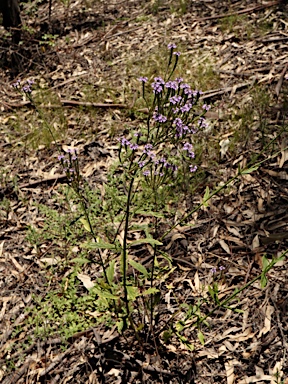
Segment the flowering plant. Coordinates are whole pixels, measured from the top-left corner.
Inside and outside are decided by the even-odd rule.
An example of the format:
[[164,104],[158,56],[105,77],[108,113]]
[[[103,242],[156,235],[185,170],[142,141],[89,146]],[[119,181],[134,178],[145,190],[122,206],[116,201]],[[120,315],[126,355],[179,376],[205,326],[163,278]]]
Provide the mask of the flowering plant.
[[[208,126],[204,116],[211,106],[204,104],[200,108],[199,106],[201,91],[191,89],[190,85],[184,82],[183,78],[171,79],[176,68],[180,52],[174,52],[176,45],[171,43],[168,46],[170,53],[168,64],[168,71],[170,66],[172,66],[171,72],[166,80],[159,76],[155,77],[153,82],[148,87],[148,77],[140,77],[138,79],[142,84],[142,95],[147,105],[149,112],[146,127],[140,130],[135,132],[133,136],[119,138],[120,146],[120,160],[123,165],[126,160],[130,163],[129,170],[134,173],[138,167],[144,177],[146,184],[151,186],[155,190],[172,179],[176,179],[178,173],[182,176],[197,171],[197,166],[194,162],[195,156],[193,144],[195,134],[200,130]],[[146,94],[149,90],[153,92],[154,96],[151,106],[147,101]],[[125,157],[121,156],[124,149]]]

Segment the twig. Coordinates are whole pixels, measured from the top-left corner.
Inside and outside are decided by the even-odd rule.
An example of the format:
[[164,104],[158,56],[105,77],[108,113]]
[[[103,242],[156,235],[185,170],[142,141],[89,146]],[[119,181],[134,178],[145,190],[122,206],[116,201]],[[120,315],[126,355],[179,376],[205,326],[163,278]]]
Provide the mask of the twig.
[[238,15],[249,13],[274,6],[279,4],[283,1],[279,0],[278,1],[274,1],[269,3],[248,8],[231,13],[221,14],[213,16],[204,17],[204,18],[195,19],[192,21],[200,21],[213,20]]
[[[128,106],[124,104],[116,104],[100,103],[86,102],[78,101],[74,100],[60,99],[60,103],[63,105],[41,105],[41,108],[60,108],[63,106],[82,106],[86,107],[105,108],[128,108]],[[12,108],[20,108],[28,105],[32,105],[31,101],[26,100],[28,101],[23,101],[19,103],[11,103],[5,102],[5,106]]]
[[204,100],[210,98],[235,90],[246,87],[252,84],[254,82],[250,81],[252,82],[248,82],[232,86],[224,88],[221,88],[205,92],[201,95],[200,99]]
[[279,79],[277,84],[275,88],[275,93],[278,99],[280,92],[281,88],[283,83],[284,77],[288,68],[288,63],[287,63],[282,71],[282,72]]

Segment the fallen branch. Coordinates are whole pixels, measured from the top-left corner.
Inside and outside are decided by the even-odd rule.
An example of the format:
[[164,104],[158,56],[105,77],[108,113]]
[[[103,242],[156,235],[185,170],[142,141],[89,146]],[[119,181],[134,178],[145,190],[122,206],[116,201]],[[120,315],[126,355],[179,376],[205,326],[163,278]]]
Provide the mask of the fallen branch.
[[[39,107],[44,108],[60,108],[63,106],[81,106],[86,107],[105,108],[128,108],[128,106],[124,104],[115,104],[101,103],[85,102],[73,100],[61,99],[60,100],[61,105],[42,105]],[[20,108],[26,106],[32,105],[32,104],[28,99],[27,101],[23,101],[19,103],[11,103],[5,102],[4,106],[5,106],[9,108]]]
[[213,16],[204,17],[204,18],[195,19],[192,21],[197,21],[197,22],[209,20],[213,20],[238,15],[249,13],[274,6],[279,4],[282,3],[282,0],[277,0],[279,1],[274,1],[269,3],[248,8],[231,13],[221,14]]

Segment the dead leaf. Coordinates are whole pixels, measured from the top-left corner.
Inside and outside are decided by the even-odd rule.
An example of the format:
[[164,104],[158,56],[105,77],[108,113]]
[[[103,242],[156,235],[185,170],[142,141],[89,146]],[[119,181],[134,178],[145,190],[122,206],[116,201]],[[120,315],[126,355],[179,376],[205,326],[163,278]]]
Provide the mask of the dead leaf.
[[230,248],[229,247],[226,242],[222,239],[218,241],[220,242],[219,243],[226,253],[231,254]]
[[90,277],[88,275],[84,274],[78,273],[77,276],[78,279],[83,283],[84,287],[88,290],[94,287],[95,283],[92,282]]
[[273,306],[269,305],[268,304],[265,313],[264,327],[260,330],[258,337],[260,337],[264,334],[268,333],[271,329],[271,316],[275,310]]

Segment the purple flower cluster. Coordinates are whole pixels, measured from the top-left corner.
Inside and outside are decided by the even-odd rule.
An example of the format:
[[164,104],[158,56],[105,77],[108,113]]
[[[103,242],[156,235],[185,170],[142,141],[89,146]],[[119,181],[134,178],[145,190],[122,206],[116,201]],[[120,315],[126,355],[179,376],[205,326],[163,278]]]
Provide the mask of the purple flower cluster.
[[[21,89],[21,91],[25,93],[29,93],[29,95],[32,91],[32,88],[31,88],[34,83],[34,80],[32,80],[28,79],[24,84]],[[16,89],[20,89],[21,81],[19,78],[15,83],[12,84],[12,87]]]
[[174,125],[176,129],[176,133],[175,136],[176,138],[180,138],[191,132],[191,131],[188,126],[184,124],[181,118],[176,118],[175,120],[174,118],[173,125]]
[[80,179],[79,172],[78,159],[76,150],[73,148],[69,148],[66,154],[62,154],[58,155],[58,159],[61,163],[63,168],[64,173],[66,173],[69,182],[72,182],[72,186],[74,181],[75,182],[79,183],[79,177]]
[[208,128],[209,125],[208,124],[204,117],[200,117],[198,121],[198,127],[203,129]]
[[144,83],[146,83],[148,80],[148,78],[146,77],[139,77],[138,80]]
[[187,151],[188,155],[190,158],[194,158],[195,157],[195,153],[193,152],[193,148],[192,144],[188,143],[185,143],[182,150],[185,151]]
[[154,80],[153,84],[152,82],[153,93],[158,94],[162,92],[163,90],[163,86],[165,85],[165,81],[160,77],[155,77]]
[[174,105],[180,103],[182,99],[182,96],[178,95],[176,95],[169,98],[170,103]]
[[121,146],[125,146],[130,148],[132,150],[137,150],[139,146],[138,145],[138,144],[130,142],[130,141],[123,137],[124,138],[119,138],[118,140],[121,144]]
[[204,110],[209,111],[211,107],[211,105],[208,105],[204,103],[202,107]]
[[[211,273],[214,274],[217,272],[217,268],[215,267],[214,266],[211,270]],[[223,266],[219,266],[219,270],[221,271],[225,270],[225,267]]]

